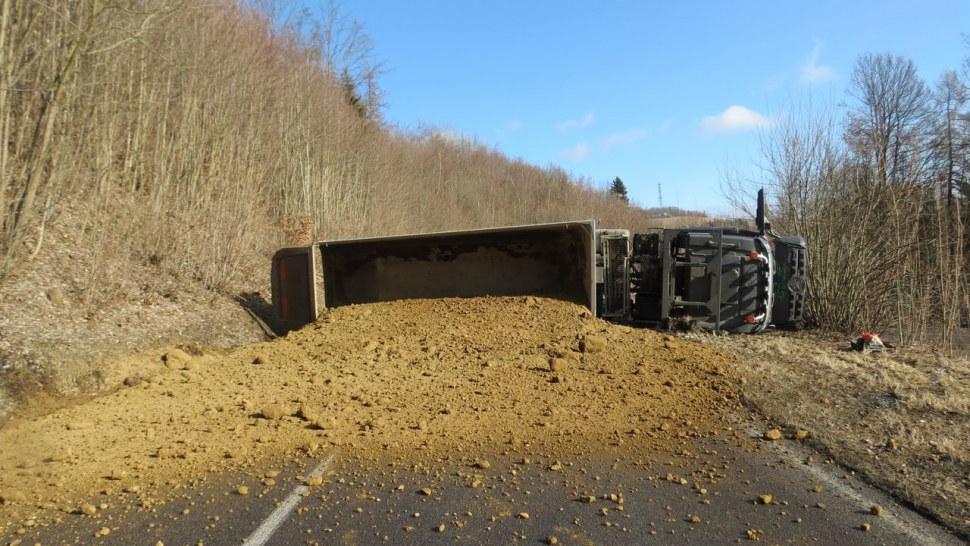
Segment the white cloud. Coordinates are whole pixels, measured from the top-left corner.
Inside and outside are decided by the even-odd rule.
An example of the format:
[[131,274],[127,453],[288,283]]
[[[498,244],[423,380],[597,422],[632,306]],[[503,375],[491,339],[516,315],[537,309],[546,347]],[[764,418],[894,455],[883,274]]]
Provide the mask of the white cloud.
[[801,75],[800,80],[804,83],[813,83],[831,80],[835,77],[835,72],[833,68],[829,66],[819,64],[819,59],[820,53],[824,45],[823,41],[817,41],[808,58],[801,68]]
[[614,146],[630,144],[642,138],[646,134],[646,130],[641,128],[636,128],[624,133],[613,134],[605,137],[601,140],[601,144],[606,150]]
[[663,133],[667,131],[673,124],[675,120],[673,119],[675,118],[669,118],[663,122],[658,128],[658,133]]
[[581,142],[581,143],[572,148],[567,149],[562,151],[562,156],[567,159],[573,161],[577,161],[577,162],[585,160],[588,156],[589,152],[589,146],[587,142]]
[[517,119],[511,120],[495,131],[498,138],[502,139],[509,135],[518,131],[524,127],[524,123]]
[[586,128],[594,123],[595,117],[593,112],[588,112],[580,119],[570,119],[564,122],[557,124],[557,127],[560,132],[566,132]]
[[772,120],[743,106],[733,105],[721,113],[715,116],[706,116],[702,121],[702,129],[708,132],[720,132],[767,127],[772,124]]

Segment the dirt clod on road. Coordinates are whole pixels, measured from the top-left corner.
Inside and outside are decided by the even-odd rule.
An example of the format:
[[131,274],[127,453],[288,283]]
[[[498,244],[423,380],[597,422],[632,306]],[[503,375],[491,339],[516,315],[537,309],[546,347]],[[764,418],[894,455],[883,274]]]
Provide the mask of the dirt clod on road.
[[461,451],[487,469],[486,455],[522,445],[576,453],[620,452],[649,444],[657,447],[704,435],[720,427],[723,413],[737,405],[737,393],[723,372],[728,356],[716,349],[649,331],[614,325],[595,318],[580,306],[555,300],[528,298],[476,298],[407,301],[351,306],[330,310],[317,322],[276,341],[244,347],[228,354],[192,356],[176,349],[158,353],[155,376],[85,403],[31,420],[12,421],[0,431],[0,496],[9,504],[0,514],[18,505],[75,507],[95,494],[109,494],[131,503],[151,501],[158,486],[184,483],[211,473],[326,447],[366,456],[399,453],[425,454]]

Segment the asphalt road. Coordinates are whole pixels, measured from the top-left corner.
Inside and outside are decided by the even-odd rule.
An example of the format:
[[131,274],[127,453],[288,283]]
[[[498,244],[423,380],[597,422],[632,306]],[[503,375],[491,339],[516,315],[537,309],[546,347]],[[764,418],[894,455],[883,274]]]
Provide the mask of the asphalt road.
[[[746,448],[727,442],[700,440],[680,452],[651,452],[615,459],[603,455],[569,458],[529,457],[513,448],[477,467],[465,453],[432,460],[361,460],[350,449],[240,473],[224,473],[168,492],[169,501],[148,506],[94,498],[111,506],[95,515],[65,514],[62,522],[27,529],[23,535],[7,535],[1,543],[42,544],[206,545],[423,544],[549,544],[603,544],[723,544],[756,540],[764,544],[838,544],[947,545],[964,543],[938,525],[901,506],[836,465],[819,460],[804,464],[811,453],[794,441],[754,442]],[[314,473],[322,475],[323,484],[308,487],[303,485]],[[281,472],[267,485],[262,483],[270,469]],[[885,509],[879,517],[869,512],[876,503]],[[758,502],[759,495],[772,495],[768,505]],[[238,495],[238,486],[247,485],[249,494]]]

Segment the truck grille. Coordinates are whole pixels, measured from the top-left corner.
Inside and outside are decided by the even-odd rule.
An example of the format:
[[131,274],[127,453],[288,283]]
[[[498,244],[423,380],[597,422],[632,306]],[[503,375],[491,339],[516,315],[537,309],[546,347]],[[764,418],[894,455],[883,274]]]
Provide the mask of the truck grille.
[[[797,277],[806,278],[806,251],[803,249],[792,249],[790,256],[790,267],[791,277]],[[789,291],[789,319],[793,322],[799,322],[803,319],[805,295],[804,293],[798,294]]]

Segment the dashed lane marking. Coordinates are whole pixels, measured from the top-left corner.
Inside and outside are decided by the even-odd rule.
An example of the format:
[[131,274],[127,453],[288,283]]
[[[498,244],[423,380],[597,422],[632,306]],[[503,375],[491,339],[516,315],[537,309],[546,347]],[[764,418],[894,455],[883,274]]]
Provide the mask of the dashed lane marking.
[[[246,542],[249,546],[262,546],[266,544],[294,508],[299,504],[308,488],[305,484],[296,487],[293,491],[262,523],[248,538]],[[336,455],[334,450],[310,473],[309,477],[321,476],[329,467]]]

